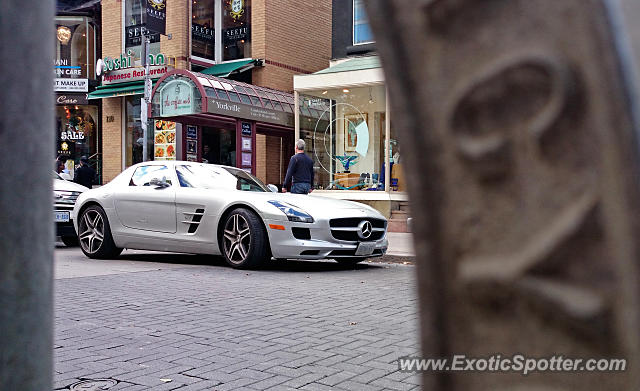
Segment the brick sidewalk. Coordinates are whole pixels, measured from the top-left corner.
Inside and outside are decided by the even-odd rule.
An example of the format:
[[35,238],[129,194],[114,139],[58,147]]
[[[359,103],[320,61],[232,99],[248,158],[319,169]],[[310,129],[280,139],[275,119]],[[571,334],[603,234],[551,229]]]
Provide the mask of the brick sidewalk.
[[110,378],[120,382],[109,390],[279,390],[297,389],[310,390],[418,390],[418,376],[397,372],[397,357],[418,353],[416,298],[414,294],[413,267],[400,265],[366,264],[350,271],[332,262],[274,262],[266,271],[240,271],[217,265],[56,280],[55,389],[63,389],[82,379]]

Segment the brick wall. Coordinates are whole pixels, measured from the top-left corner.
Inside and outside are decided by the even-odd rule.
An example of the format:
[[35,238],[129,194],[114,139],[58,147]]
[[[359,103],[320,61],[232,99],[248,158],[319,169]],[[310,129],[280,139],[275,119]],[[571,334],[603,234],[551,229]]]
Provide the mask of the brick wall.
[[[121,104],[122,98],[102,99],[102,138],[103,182],[105,183],[111,180],[122,171],[122,109]],[[102,0],[101,4],[102,8],[102,55],[99,57],[110,56],[116,56],[122,52],[122,1],[118,0]],[[107,119],[112,120],[108,123]]]
[[291,92],[293,88],[293,75],[310,72],[314,72],[328,67],[331,54],[331,0],[318,0],[311,2],[296,2],[294,7],[293,2],[281,0],[268,1],[252,1],[252,41],[253,58],[265,58],[265,66],[254,70],[253,76],[254,84]]
[[168,2],[166,26],[166,32],[173,36],[169,41],[168,36],[161,36],[161,47],[160,51],[167,56],[176,58],[176,68],[181,69],[188,69],[187,57],[190,53],[189,46],[190,22],[189,1],[172,1]]
[[[122,98],[118,97],[102,99],[103,114],[102,117],[102,136],[103,158],[103,182],[105,183],[111,180],[122,171],[122,109],[121,104]],[[107,119],[112,120],[109,123]]]

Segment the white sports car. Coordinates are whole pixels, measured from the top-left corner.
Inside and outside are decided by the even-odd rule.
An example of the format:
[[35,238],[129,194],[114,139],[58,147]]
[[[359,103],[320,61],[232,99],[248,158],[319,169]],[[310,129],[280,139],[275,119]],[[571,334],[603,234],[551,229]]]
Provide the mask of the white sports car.
[[332,258],[341,263],[354,264],[368,258],[384,255],[388,245],[386,234],[387,221],[378,211],[364,204],[315,196],[279,193],[273,185],[266,186],[257,178],[238,168],[181,161],[157,161],[141,163],[130,167],[104,186],[84,192],[79,196],[73,211],[73,220],[82,251],[90,258],[109,258],[118,256],[123,248],[205,254],[222,255],[231,266],[237,268],[255,268],[267,259],[317,259]]

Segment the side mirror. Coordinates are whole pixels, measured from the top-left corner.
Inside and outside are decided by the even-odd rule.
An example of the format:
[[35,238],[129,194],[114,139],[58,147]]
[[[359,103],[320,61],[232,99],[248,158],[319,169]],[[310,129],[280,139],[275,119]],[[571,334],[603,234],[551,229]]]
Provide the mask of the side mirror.
[[275,185],[271,184],[268,184],[267,186],[271,192],[278,193],[278,189]]
[[170,186],[171,185],[164,180],[163,180],[156,178],[154,178],[148,183],[152,186],[156,187],[156,189],[162,189],[166,188]]

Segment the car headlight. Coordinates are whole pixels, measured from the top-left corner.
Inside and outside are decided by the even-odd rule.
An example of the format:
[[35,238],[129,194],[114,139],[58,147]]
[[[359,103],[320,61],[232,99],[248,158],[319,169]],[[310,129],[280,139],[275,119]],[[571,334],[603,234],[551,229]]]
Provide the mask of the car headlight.
[[58,190],[54,190],[54,202],[57,203],[74,204],[81,193],[80,192],[72,191]]
[[314,221],[313,217],[304,211],[297,207],[280,201],[273,200],[268,202],[276,207],[282,211],[287,217],[289,221],[296,222],[313,223]]

